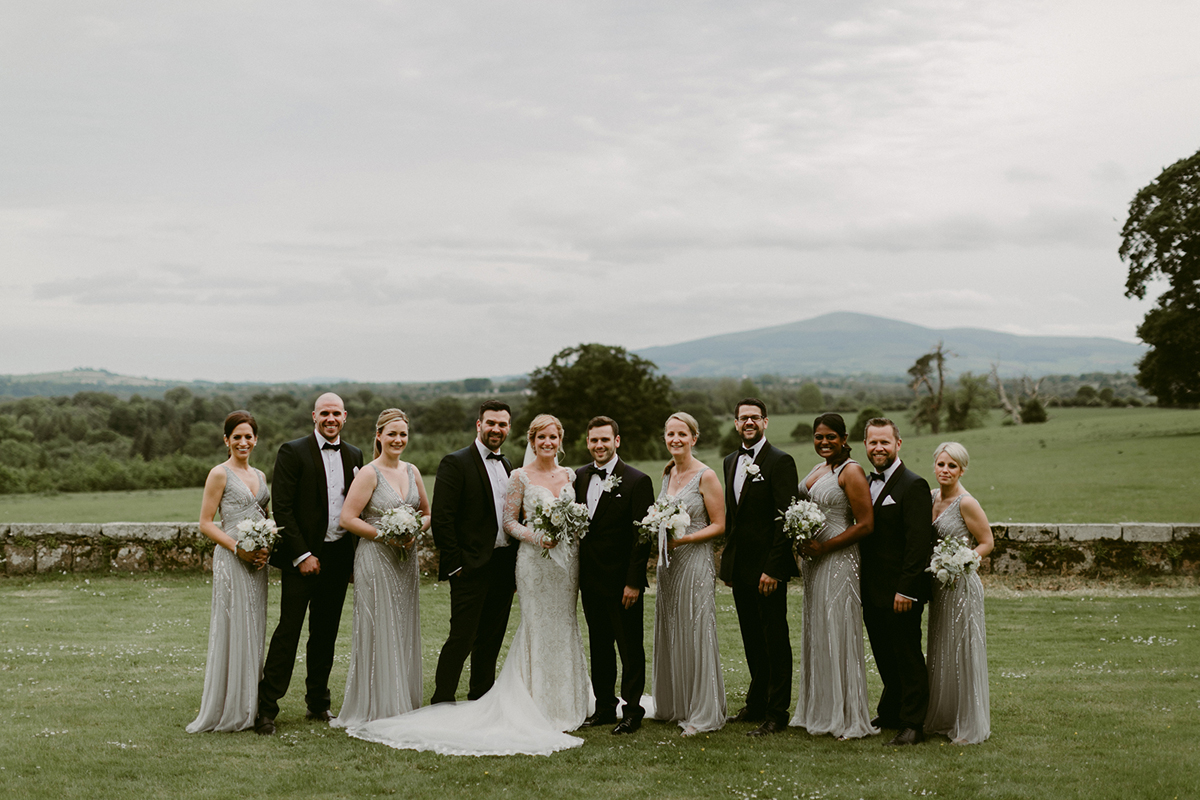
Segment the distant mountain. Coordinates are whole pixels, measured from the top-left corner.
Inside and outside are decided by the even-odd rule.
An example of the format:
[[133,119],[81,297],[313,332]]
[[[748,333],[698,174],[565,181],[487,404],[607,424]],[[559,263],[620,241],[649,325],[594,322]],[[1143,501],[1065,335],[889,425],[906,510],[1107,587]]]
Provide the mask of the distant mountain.
[[998,363],[1002,376],[1132,372],[1146,347],[1109,338],[1024,336],[974,328],[934,329],[889,319],[850,312],[837,312],[793,323],[637,350],[637,354],[656,363],[662,372],[673,377],[753,376],[773,373],[787,376],[848,375],[902,376],[916,359],[941,342],[956,357],[949,360],[953,374],[989,372],[992,362]]

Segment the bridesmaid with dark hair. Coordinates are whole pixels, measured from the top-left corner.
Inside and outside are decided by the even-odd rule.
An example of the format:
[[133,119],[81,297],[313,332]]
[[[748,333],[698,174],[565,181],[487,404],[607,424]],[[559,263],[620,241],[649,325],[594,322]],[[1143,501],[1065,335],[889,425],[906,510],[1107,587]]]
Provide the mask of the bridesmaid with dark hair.
[[845,423],[841,415],[830,413],[819,415],[813,422],[814,449],[824,459],[801,481],[800,491],[819,506],[826,518],[825,524],[802,548],[801,572],[804,590],[801,674],[797,706],[789,725],[803,727],[812,735],[829,734],[840,740],[863,737],[880,732],[870,724],[862,634],[863,624],[859,579],[860,557],[857,541],[872,532],[874,520],[869,485],[863,468],[852,459]]
[[354,557],[354,611],[350,662],[342,706],[337,718],[329,723],[334,727],[352,727],[377,719],[396,716],[420,707],[422,672],[419,612],[419,568],[414,539],[406,542],[386,543],[375,541],[379,535],[375,525],[389,510],[406,504],[422,516],[422,532],[430,526],[430,505],[419,470],[413,464],[399,460],[409,441],[409,417],[398,408],[385,409],[377,418],[373,461],[358,472],[351,485],[341,512],[341,527],[361,538]]
[[[241,534],[237,527],[241,521],[266,519],[269,499],[265,474],[247,464],[257,442],[257,423],[251,414],[241,410],[230,413],[224,422],[224,441],[230,453],[228,460],[210,470],[205,483],[199,525],[201,532],[216,544],[212,561],[212,600],[208,649],[203,692],[198,716],[186,729],[189,733],[209,731],[237,731],[253,728],[264,653],[267,589],[267,548],[248,552],[237,547]],[[218,509],[221,520],[220,527],[213,521]]]

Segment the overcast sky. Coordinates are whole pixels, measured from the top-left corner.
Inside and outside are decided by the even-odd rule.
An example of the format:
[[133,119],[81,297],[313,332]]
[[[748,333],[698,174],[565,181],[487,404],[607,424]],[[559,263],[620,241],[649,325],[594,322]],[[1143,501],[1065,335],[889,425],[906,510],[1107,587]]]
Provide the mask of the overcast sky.
[[379,382],[523,373],[580,341],[643,347],[804,319],[835,310],[861,311],[934,327],[973,326],[1018,333],[1110,336],[1131,341],[1149,303],[1124,298],[1125,268],[1116,253],[1128,203],[1162,168],[1200,148],[1200,3],[1181,1],[794,2],[223,2],[39,0],[0,9],[0,336],[0,374],[91,367],[160,378],[275,381],[327,376]]

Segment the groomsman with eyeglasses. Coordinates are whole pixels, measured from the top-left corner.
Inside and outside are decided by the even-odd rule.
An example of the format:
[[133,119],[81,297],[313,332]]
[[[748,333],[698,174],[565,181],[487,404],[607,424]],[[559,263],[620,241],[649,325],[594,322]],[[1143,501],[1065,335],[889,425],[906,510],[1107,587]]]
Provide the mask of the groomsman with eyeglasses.
[[762,736],[786,730],[791,696],[792,656],[787,618],[787,581],[799,574],[790,543],[783,531],[783,513],[798,494],[798,472],[793,458],[764,438],[769,424],[765,404],[757,398],[744,398],[735,407],[735,425],[741,440],[740,449],[724,458],[726,501],[726,542],[720,563],[720,579],[732,589],[751,680],[744,707],[729,721],[760,723],[747,735]]

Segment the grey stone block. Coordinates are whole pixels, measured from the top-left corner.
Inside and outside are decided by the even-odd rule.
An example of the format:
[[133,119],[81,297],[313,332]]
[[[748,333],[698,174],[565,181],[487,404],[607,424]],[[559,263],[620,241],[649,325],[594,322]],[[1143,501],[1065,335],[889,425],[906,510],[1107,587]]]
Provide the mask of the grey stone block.
[[73,549],[73,572],[88,572],[107,571],[109,567],[109,562],[105,548],[99,544],[77,544]]
[[11,576],[29,574],[36,571],[36,549],[32,546],[8,543],[4,547],[6,573]]
[[182,523],[178,525],[179,538],[183,543],[192,542],[199,542],[207,538],[201,531],[198,523]]
[[1015,550],[1008,550],[992,557],[991,562],[991,571],[996,574],[1022,574],[1027,572],[1027,566]]
[[1058,540],[1058,526],[1053,524],[1031,523],[1010,523],[1008,527],[1007,538],[1012,541],[1033,542],[1051,542]]
[[1168,542],[1172,540],[1173,526],[1168,523],[1142,523],[1122,525],[1123,540],[1130,542]]
[[120,541],[173,541],[179,537],[179,523],[148,523],[115,522],[102,524],[102,535]]
[[111,566],[113,570],[128,572],[142,572],[147,571],[149,566],[145,548],[139,545],[124,545],[117,549],[111,560]]
[[1005,523],[991,523],[990,527],[994,538],[998,540],[1008,538],[1008,525]]
[[10,537],[22,536],[34,540],[49,537],[60,539],[94,538],[100,535],[101,526],[96,523],[10,523]]
[[1200,524],[1194,523],[1175,523],[1172,525],[1173,531],[1173,541],[1184,541],[1192,537],[1200,540]]
[[1063,524],[1058,526],[1059,539],[1065,541],[1121,540],[1122,536],[1122,526],[1115,524]]
[[40,542],[36,545],[37,573],[42,574],[54,572],[71,571],[72,567],[72,548],[66,544],[51,544]]

